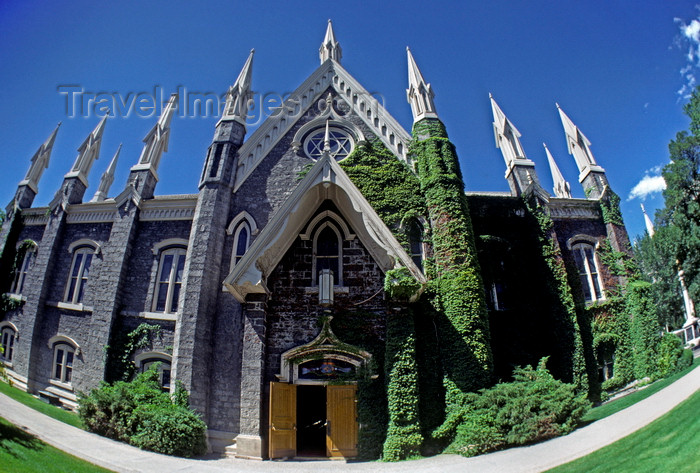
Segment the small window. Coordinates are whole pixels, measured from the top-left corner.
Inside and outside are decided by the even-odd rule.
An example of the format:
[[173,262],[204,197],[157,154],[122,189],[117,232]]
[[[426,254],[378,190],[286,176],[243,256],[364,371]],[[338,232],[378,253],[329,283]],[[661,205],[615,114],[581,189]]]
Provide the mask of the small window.
[[245,220],[240,222],[235,231],[234,236],[234,254],[233,252],[234,265],[238,263],[242,258],[246,252],[249,246],[251,233],[249,224]]
[[423,233],[423,226],[416,220],[412,218],[407,227],[407,234],[411,258],[418,268],[423,269],[424,254]]
[[158,370],[160,384],[164,391],[169,391],[171,382],[171,361],[160,358],[148,358],[148,359],[141,361],[140,370],[143,373],[150,369],[153,365],[158,364],[157,370]]
[[65,302],[77,304],[82,302],[86,285],[88,280],[91,263],[95,252],[94,248],[87,246],[83,246],[74,251],[68,283],[65,295]]
[[73,362],[75,353],[75,348],[65,343],[59,343],[54,346],[54,357],[52,378],[63,383],[70,384],[72,379]]
[[585,301],[590,303],[605,299],[600,280],[598,267],[593,246],[586,243],[579,243],[572,246],[572,251],[575,263],[579,273],[581,285]]
[[178,303],[182,281],[186,252],[186,248],[171,248],[161,252],[158,272],[157,276],[153,306],[153,311],[171,313],[177,312],[178,308]]
[[316,234],[314,240],[314,283],[317,284],[320,271],[326,269],[330,269],[333,273],[335,286],[342,286],[342,274],[340,266],[342,245],[340,235],[337,229],[331,224],[327,222],[321,226],[320,230]]
[[16,337],[16,333],[14,329],[10,327],[4,327],[0,332],[0,343],[2,347],[2,354],[0,354],[0,360],[7,362],[12,362],[13,359],[14,343]]
[[17,263],[16,267],[15,274],[10,292],[14,294],[22,294],[27,277],[28,271],[32,264],[36,253],[36,247],[33,245],[23,248],[21,248],[17,255],[16,262]]

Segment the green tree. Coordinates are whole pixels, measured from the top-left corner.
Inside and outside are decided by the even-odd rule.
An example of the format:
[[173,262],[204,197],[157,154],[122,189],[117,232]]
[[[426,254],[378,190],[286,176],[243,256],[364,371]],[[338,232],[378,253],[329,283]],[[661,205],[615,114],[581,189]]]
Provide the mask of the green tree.
[[669,328],[680,326],[684,318],[677,271],[683,270],[690,297],[694,300],[700,300],[700,101],[700,87],[694,91],[690,100],[683,108],[690,121],[689,131],[680,131],[669,144],[670,162],[662,171],[667,187],[664,191],[665,207],[657,212],[656,219],[657,228],[653,238],[645,237],[637,243],[637,254],[643,274],[653,285],[652,291],[656,300],[660,321]]
[[683,109],[690,119],[690,132],[680,131],[669,145],[671,163],[665,166],[662,173],[667,185],[664,192],[665,208],[660,212],[659,219],[662,226],[674,226],[678,229],[675,233],[677,240],[677,250],[676,255],[679,266],[685,273],[686,281],[691,298],[697,300],[700,296],[700,140],[700,87],[694,91],[688,104]]

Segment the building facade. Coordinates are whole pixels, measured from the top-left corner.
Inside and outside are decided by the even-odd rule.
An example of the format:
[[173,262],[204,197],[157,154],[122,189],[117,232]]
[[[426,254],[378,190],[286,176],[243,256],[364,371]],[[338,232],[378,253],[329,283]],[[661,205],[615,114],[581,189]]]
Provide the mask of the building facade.
[[[86,198],[90,168],[99,154],[107,118],[87,137],[56,195],[47,207],[32,207],[41,174],[48,164],[58,127],[37,152],[9,207],[1,235],[4,306],[0,327],[4,363],[17,386],[75,408],[78,394],[123,375],[112,362],[127,335],[149,323],[150,341],[132,354],[132,363],[141,371],[157,361],[165,389],[179,382],[189,391],[191,404],[207,424],[211,449],[249,458],[309,455],[356,457],[366,431],[386,431],[387,318],[399,315],[415,319],[419,353],[423,326],[431,333],[432,318],[415,309],[428,295],[431,280],[437,280],[444,251],[433,237],[444,223],[427,195],[434,184],[421,175],[424,157],[415,151],[415,142],[431,138],[405,130],[340,64],[342,52],[330,22],[319,53],[321,65],[290,95],[283,108],[248,136],[245,123],[251,91],[253,51],[231,89],[205,158],[197,194],[160,196],[155,193],[160,159],[167,150],[171,122],[179,98],[173,95],[150,133],[123,189],[110,193],[119,150],[91,199]],[[594,160],[588,139],[559,108],[570,153],[576,161],[587,199],[575,199],[547,149],[555,192],[544,190],[520,143],[518,131],[491,96],[496,144],[503,154],[510,193],[465,193],[468,244],[475,245],[479,286],[475,296],[484,308],[488,355],[482,363],[491,379],[506,379],[514,366],[535,363],[543,356],[551,356],[551,369],[561,377],[573,381],[572,352],[581,335],[560,338],[565,310],[541,247],[547,240],[568,275],[566,291],[581,305],[605,300],[607,290],[620,282],[597,255],[602,245],[628,252],[629,243],[622,220],[608,216],[615,203],[603,169]],[[409,84],[407,95],[416,124],[441,125],[429,87],[408,50]],[[396,173],[396,189],[414,189],[415,206],[404,209],[400,192],[391,197],[388,188],[372,188],[372,173],[382,168]],[[420,288],[402,297],[390,297],[387,275],[399,269]],[[367,421],[358,412],[371,389],[379,389],[379,415]],[[551,224],[543,226],[535,216],[545,216]],[[436,328],[435,343],[446,339]],[[450,172],[462,183],[458,167]]]

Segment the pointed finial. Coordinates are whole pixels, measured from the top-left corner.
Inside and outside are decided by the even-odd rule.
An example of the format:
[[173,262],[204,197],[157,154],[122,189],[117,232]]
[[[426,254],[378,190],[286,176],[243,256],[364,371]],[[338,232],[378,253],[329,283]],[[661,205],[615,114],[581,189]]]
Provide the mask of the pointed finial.
[[252,85],[252,67],[255,50],[251,49],[250,53],[241,71],[234,84],[228,90],[225,107],[221,120],[235,120],[244,125],[246,124],[247,115],[249,102],[252,98],[251,83]]
[[342,50],[338,42],[335,37],[334,31],[332,26],[332,22],[329,18],[325,36],[319,50],[320,63],[323,64],[326,60],[331,59],[339,63],[342,57]]
[[590,149],[591,143],[581,131],[564,112],[558,104],[556,103],[566,135],[569,154],[573,155],[579,170],[582,174],[591,168],[595,168],[598,172],[604,172],[604,170],[598,166],[594,158]]
[[132,171],[148,169],[155,173],[157,170],[162,154],[168,150],[168,146],[171,120],[177,108],[178,102],[178,95],[175,93],[170,96],[167,104],[158,121],[143,139],[144,145],[138,164],[132,167]]
[[90,202],[97,202],[104,201],[107,197],[110,188],[113,182],[116,169],[116,166],[119,155],[122,148],[121,142],[107,169],[102,176],[98,188]]
[[57,126],[43,144],[38,149],[32,157],[30,166],[25,177],[18,185],[21,186],[25,185],[32,189],[36,193],[38,193],[38,183],[44,171],[48,166],[50,157],[58,131],[62,123],[63,122],[58,122]]
[[429,83],[426,83],[414,59],[409,47],[407,47],[409,88],[407,90],[407,100],[411,106],[415,123],[424,118],[438,118],[433,100],[434,94]]
[[98,159],[101,145],[102,137],[105,127],[107,118],[109,117],[109,110],[105,115],[92,132],[88,136],[78,149],[79,154],[75,161],[71,171],[63,177],[70,178],[76,177],[82,181],[86,186],[88,185],[87,178],[94,161]]
[[644,205],[640,203],[641,209],[643,213],[646,229],[650,237],[653,237],[655,232],[653,224],[650,218],[646,213]]
[[329,126],[329,120],[327,120],[326,123],[325,133],[324,140],[324,147],[323,152],[326,153],[326,152],[330,153],[331,149],[330,139]]
[[522,135],[507,118],[491,94],[489,94],[492,108],[494,133],[495,137],[496,145],[501,151],[506,164],[509,169],[515,165],[516,160],[522,161],[527,159],[519,139]]
[[543,143],[544,148],[547,156],[554,185],[553,189],[556,197],[561,198],[572,198],[570,190],[570,184],[565,180],[547,146],[546,143]]

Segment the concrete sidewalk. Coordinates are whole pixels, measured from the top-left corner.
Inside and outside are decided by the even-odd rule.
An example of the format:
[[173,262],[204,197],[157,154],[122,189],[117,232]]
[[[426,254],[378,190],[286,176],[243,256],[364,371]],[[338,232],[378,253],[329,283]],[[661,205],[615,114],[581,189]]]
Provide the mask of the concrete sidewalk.
[[427,472],[444,473],[450,471],[491,472],[495,473],[540,472],[586,455],[628,435],[658,418],[700,389],[700,369],[696,369],[666,388],[646,399],[620,412],[578,430],[569,435],[531,446],[516,448],[472,458],[465,458],[454,455],[444,455],[413,461],[395,463],[327,461],[253,461],[223,458],[182,459],[145,451],[89,433],[55,420],[0,394],[0,416],[17,425],[45,442],[73,455],[114,471],[154,473],[173,472],[295,472],[339,470],[358,472]]

